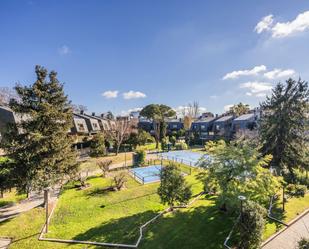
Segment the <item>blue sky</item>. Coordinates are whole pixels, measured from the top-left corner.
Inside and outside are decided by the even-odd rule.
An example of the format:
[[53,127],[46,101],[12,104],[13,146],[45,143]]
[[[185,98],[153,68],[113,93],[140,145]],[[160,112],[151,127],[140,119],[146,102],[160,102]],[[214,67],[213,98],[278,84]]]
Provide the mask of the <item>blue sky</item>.
[[228,1],[179,1],[160,0],[122,1],[44,1],[30,0],[8,1],[2,0],[0,4],[0,86],[13,86],[17,82],[28,85],[35,81],[34,66],[38,64],[57,71],[59,80],[65,83],[65,90],[73,103],[86,105],[89,111],[102,112],[110,110],[116,113],[124,113],[128,110],[138,108],[150,103],[163,103],[178,109],[193,101],[198,101],[200,106],[215,113],[222,113],[227,106],[240,101],[255,106],[263,100],[274,84],[290,76],[309,80],[309,1],[302,0],[294,1]]

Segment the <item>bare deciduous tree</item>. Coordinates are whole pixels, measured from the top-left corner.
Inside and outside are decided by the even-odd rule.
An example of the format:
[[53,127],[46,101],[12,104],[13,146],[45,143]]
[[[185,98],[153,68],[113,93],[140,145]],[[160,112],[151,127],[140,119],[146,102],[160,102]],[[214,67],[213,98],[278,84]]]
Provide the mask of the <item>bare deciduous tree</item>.
[[114,185],[115,183],[115,188],[118,192],[120,190],[124,187],[125,182],[127,181],[126,176],[124,172],[122,172],[117,174],[113,177]]
[[97,162],[97,164],[102,171],[102,177],[103,175],[104,179],[109,171],[109,167],[112,163],[112,160],[105,160]]
[[114,125],[111,125],[111,129],[107,131],[106,130],[107,135],[111,140],[115,141],[116,147],[116,156],[119,152],[120,147],[124,140],[124,139],[128,137],[131,131],[131,124],[130,120],[121,118],[112,122],[115,122]]

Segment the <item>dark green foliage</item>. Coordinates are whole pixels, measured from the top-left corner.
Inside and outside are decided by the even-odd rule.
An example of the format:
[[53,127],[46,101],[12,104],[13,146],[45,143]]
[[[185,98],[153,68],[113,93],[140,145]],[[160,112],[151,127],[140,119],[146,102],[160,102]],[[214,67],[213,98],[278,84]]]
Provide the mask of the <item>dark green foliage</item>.
[[266,209],[256,203],[251,201],[244,202],[242,214],[240,220],[237,224],[236,231],[238,232],[238,236],[239,240],[237,248],[242,249],[256,249],[260,248],[261,243],[265,225]]
[[158,194],[160,197],[162,203],[165,204],[167,203],[172,209],[176,203],[179,204],[187,204],[192,195],[191,188],[187,185],[183,176],[178,168],[174,164],[170,164],[169,166],[163,167],[160,173],[160,176],[161,180],[160,185],[158,189]]
[[184,142],[179,142],[175,144],[175,146],[176,150],[187,150],[188,149],[188,145]]
[[307,113],[309,92],[308,89],[308,83],[300,80],[296,81],[292,79],[288,79],[285,84],[278,83],[272,92],[272,97],[267,97],[266,101],[261,104],[261,107],[264,113],[260,126],[260,130],[262,147],[261,150],[263,154],[271,154],[273,158],[270,165],[278,169],[278,173],[285,175],[290,174],[291,181],[294,182],[295,178],[294,170],[298,167],[305,168],[305,162],[306,158],[304,150],[308,146],[305,133],[308,122]]
[[104,135],[101,133],[97,133],[99,134],[94,135],[90,143],[90,156],[92,157],[96,157],[105,156],[106,154],[105,142]]
[[301,249],[309,249],[309,239],[303,238],[298,242],[298,247],[296,248]]
[[134,165],[137,166],[141,166],[145,164],[146,154],[147,153],[143,150],[138,150],[140,151],[136,151],[136,153],[134,155]]
[[139,128],[138,133],[131,133],[129,137],[126,142],[126,143],[131,145],[135,150],[138,145],[145,145],[146,143],[150,143],[154,142],[154,138],[147,132]]
[[162,137],[161,144],[161,148],[163,151],[168,149],[169,139],[168,137],[164,137],[163,139]]
[[286,193],[291,197],[304,197],[307,191],[307,187],[305,185],[293,184],[288,184],[285,189]]
[[47,70],[40,66],[36,66],[35,71],[36,71],[37,79],[33,85],[27,86],[16,85],[15,89],[20,101],[12,100],[9,105],[13,111],[23,117],[22,121],[11,127],[5,137],[4,147],[8,155],[14,161],[13,173],[16,180],[16,184],[19,190],[25,190],[28,194],[31,189],[40,189],[51,186],[63,179],[64,175],[74,174],[77,168],[76,155],[72,147],[72,142],[68,132],[72,125],[72,110],[70,104],[63,90],[63,85],[56,79],[57,73],[52,71],[48,74]]
[[170,136],[169,139],[170,142],[174,147],[176,142],[176,137],[174,136]]
[[13,185],[12,168],[12,161],[8,159],[10,158],[4,157],[0,157],[0,198],[2,198],[5,190],[6,190],[12,187]]
[[167,125],[165,121],[166,118],[174,117],[177,113],[170,107],[165,105],[159,104],[151,104],[146,106],[141,110],[140,115],[141,116],[145,117],[151,120],[153,120],[154,124],[154,128],[156,144],[156,145],[157,150],[159,146],[159,142],[165,137],[166,133],[166,129]]

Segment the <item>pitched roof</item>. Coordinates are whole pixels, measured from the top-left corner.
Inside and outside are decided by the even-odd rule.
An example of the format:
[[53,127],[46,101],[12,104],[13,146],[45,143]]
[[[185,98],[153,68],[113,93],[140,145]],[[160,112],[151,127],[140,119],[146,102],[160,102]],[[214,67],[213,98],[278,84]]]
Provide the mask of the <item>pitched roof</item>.
[[205,123],[213,121],[217,118],[214,117],[206,117],[208,118],[198,120],[193,122],[194,123]]
[[228,116],[224,116],[216,120],[215,122],[222,122],[227,121],[233,118],[233,116],[231,115],[226,115]]
[[254,114],[252,113],[248,114],[246,114],[242,115],[235,119],[233,120],[235,121],[239,121],[246,120],[250,119],[254,117]]

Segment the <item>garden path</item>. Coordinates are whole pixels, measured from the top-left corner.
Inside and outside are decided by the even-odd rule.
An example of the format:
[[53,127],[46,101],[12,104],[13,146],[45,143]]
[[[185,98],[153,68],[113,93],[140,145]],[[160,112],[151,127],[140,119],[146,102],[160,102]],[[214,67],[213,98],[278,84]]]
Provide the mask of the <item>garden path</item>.
[[262,249],[293,249],[297,248],[297,244],[300,239],[303,238],[309,238],[309,212],[307,212],[288,227],[283,230],[276,235],[275,235],[267,242],[262,246]]

